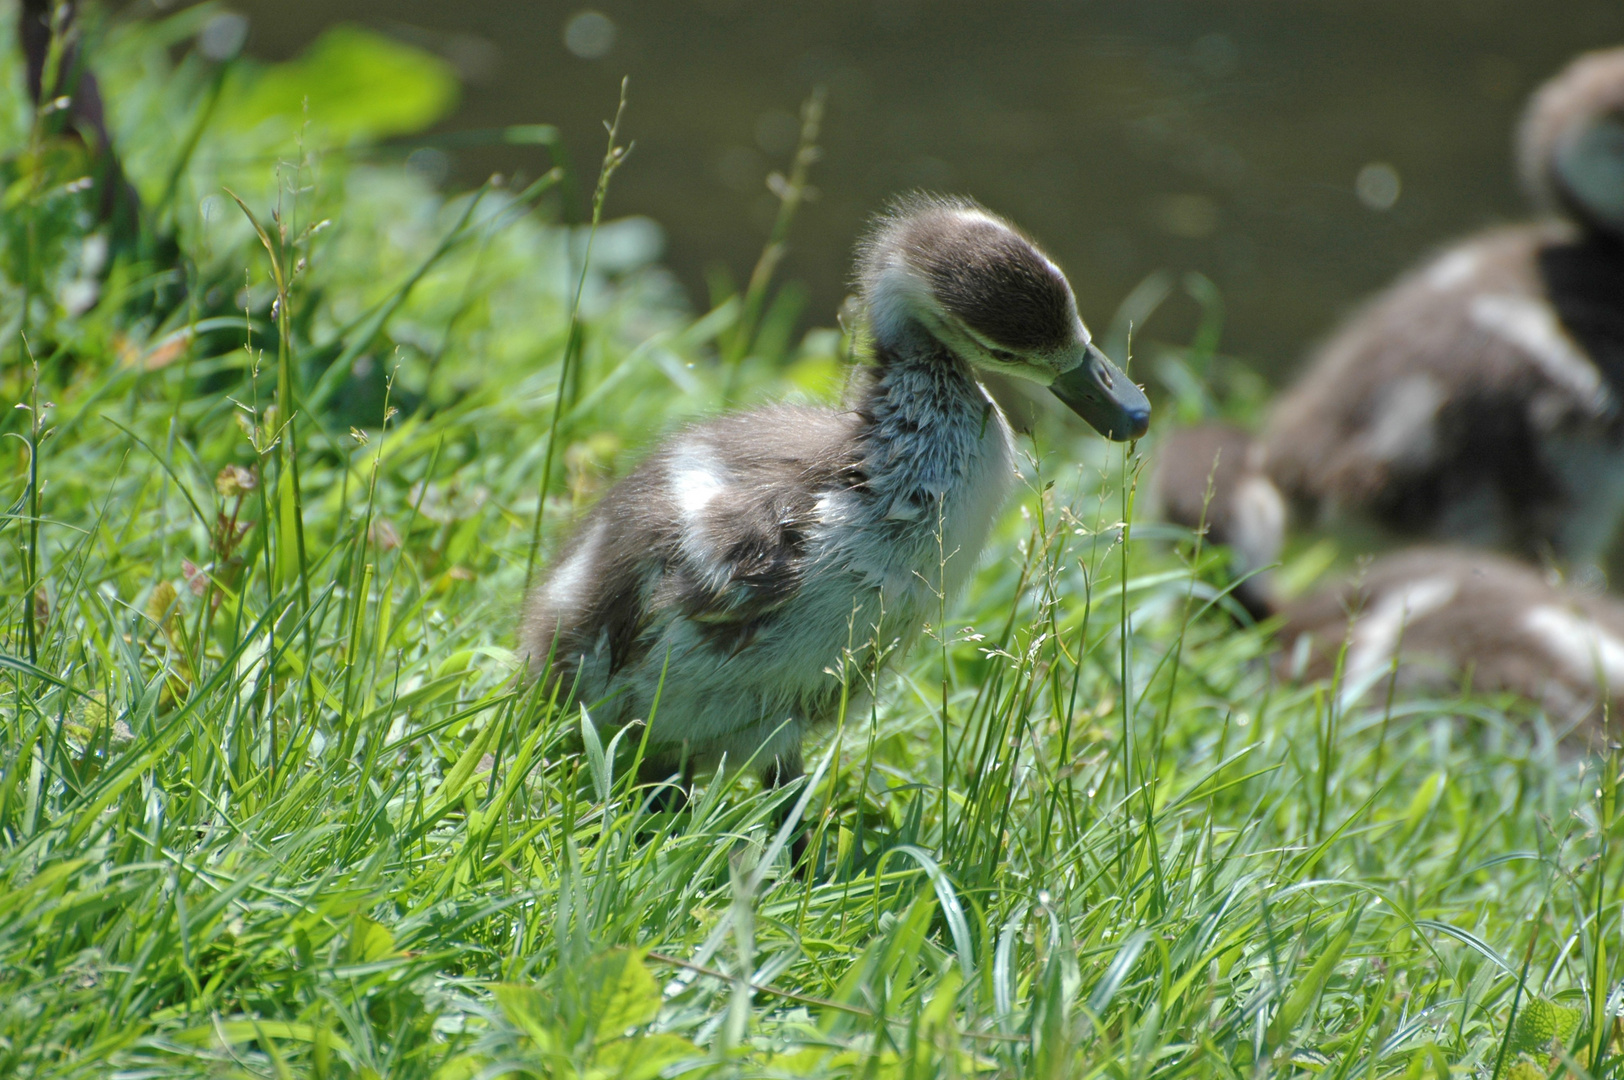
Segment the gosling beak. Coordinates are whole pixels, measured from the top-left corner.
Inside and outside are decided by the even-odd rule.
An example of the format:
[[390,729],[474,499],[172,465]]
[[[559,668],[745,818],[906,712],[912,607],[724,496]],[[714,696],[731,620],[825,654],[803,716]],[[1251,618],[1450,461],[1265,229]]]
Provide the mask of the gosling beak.
[[1151,407],[1144,393],[1091,342],[1086,348],[1082,362],[1056,378],[1049,388],[1055,395],[1103,436],[1114,441],[1125,441],[1139,438],[1148,430]]

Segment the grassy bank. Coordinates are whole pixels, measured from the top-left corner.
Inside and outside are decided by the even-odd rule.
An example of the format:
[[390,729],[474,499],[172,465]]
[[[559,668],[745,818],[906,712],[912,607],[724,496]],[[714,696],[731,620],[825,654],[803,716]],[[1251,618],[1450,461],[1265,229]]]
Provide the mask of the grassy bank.
[[[833,329],[793,341],[794,297],[767,282],[694,314],[661,269],[652,222],[569,222],[596,170],[556,169],[447,198],[427,181],[425,159],[378,146],[439,116],[453,91],[433,59],[353,33],[327,41],[328,61],[264,68],[206,58],[191,44],[210,12],[91,35],[123,158],[149,224],[128,234],[101,223],[83,151],[27,105],[11,41],[0,41],[0,138],[7,181],[1,305],[6,471],[0,570],[0,1076],[1159,1076],[1619,1075],[1620,765],[1562,757],[1539,718],[1489,700],[1402,700],[1344,707],[1335,689],[1276,684],[1263,640],[1214,611],[1214,559],[1129,521],[1143,458],[1046,422],[1025,443],[1028,482],[969,591],[864,707],[809,746],[810,783],[772,796],[739,777],[709,781],[681,814],[658,811],[626,775],[630,745],[601,746],[579,714],[527,688],[512,655],[517,598],[573,517],[663,431],[730,402],[837,395],[848,343]],[[1144,363],[1198,411],[1197,375],[1226,369],[1210,333],[1189,347],[1140,346]],[[818,862],[809,882],[789,875],[777,814],[788,799],[809,826]],[[320,72],[366,62],[368,86],[326,86]],[[490,136],[550,145],[541,126]]]

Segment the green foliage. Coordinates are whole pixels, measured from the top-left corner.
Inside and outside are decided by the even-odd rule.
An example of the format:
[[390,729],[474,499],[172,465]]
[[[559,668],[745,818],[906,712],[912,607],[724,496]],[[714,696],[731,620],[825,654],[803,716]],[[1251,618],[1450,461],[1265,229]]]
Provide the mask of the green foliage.
[[[849,343],[831,329],[793,343],[760,282],[748,331],[738,296],[693,315],[656,265],[652,223],[610,220],[593,243],[548,213],[548,181],[446,197],[366,150],[248,130],[210,103],[209,87],[280,75],[211,68],[186,45],[206,13],[109,28],[92,55],[107,88],[122,159],[148,210],[147,234],[88,277],[74,259],[104,227],[78,203],[60,216],[36,127],[0,132],[17,207],[1,226],[56,238],[0,265],[6,299],[0,378],[6,397],[0,569],[0,1076],[577,1076],[1084,1077],[1489,1075],[1502,1048],[1568,1054],[1594,1077],[1619,1075],[1605,941],[1620,933],[1618,762],[1564,760],[1539,717],[1508,716],[1477,700],[1399,700],[1391,715],[1272,681],[1264,641],[1214,610],[1217,557],[1126,532],[1141,458],[1051,423],[1028,442],[1027,487],[964,599],[862,709],[807,748],[822,765],[806,787],[767,793],[740,776],[707,778],[680,812],[635,781],[636,734],[600,743],[578,713],[527,685],[510,649],[537,517],[546,558],[572,517],[663,432],[724,402],[827,394]],[[800,799],[815,863],[803,877],[788,867],[779,810]],[[1214,357],[1215,313],[1193,350]],[[66,283],[95,284],[83,308]]]
[[1512,1052],[1531,1053],[1540,1050],[1548,1050],[1552,1042],[1564,1042],[1571,1037],[1577,1028],[1582,1015],[1579,1010],[1558,1005],[1550,1001],[1537,998],[1524,1003],[1517,1016],[1508,1046]]
[[545,990],[531,986],[500,984],[491,989],[496,1004],[515,1037],[507,1044],[472,1052],[443,1065],[438,1075],[473,1075],[500,1062],[510,1068],[521,1063],[535,1075],[552,1078],[622,1077],[626,1080],[653,1080],[667,1069],[685,1061],[703,1062],[707,1054],[692,1042],[675,1035],[644,1031],[660,1012],[664,1000],[639,951],[617,949],[591,956],[569,971],[561,970],[554,986]]
[[266,124],[276,126],[276,137],[285,142],[297,135],[301,123],[308,121],[317,135],[338,144],[420,131],[448,114],[456,104],[459,87],[452,66],[434,55],[350,24],[327,29],[299,59],[256,71],[245,67],[229,84],[220,108],[219,123],[229,129],[254,129]]

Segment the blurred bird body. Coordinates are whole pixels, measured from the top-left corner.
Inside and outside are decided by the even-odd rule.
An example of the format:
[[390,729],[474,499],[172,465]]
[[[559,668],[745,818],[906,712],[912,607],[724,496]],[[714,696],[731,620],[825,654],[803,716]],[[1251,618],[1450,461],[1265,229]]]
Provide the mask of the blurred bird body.
[[1303,381],[1277,404],[1263,438],[1265,472],[1312,517],[1333,521],[1350,515],[1372,519],[1397,535],[1452,538],[1536,557],[1550,552],[1574,561],[1595,560],[1611,537],[1624,503],[1624,418],[1618,395],[1624,384],[1624,247],[1556,225],[1510,227],[1458,245],[1399,282],[1333,338]]
[[1380,558],[1349,582],[1282,605],[1281,667],[1294,676],[1321,679],[1332,677],[1342,656],[1342,686],[1347,697],[1384,692],[1391,677],[1404,689],[1443,692],[1467,686],[1478,692],[1509,692],[1543,706],[1563,734],[1571,732],[1577,741],[1595,741],[1602,731],[1603,707],[1624,698],[1624,603],[1550,583],[1539,570],[1501,556],[1467,549],[1420,548]]
[[521,638],[531,666],[587,707],[600,727],[649,720],[650,772],[665,777],[678,763],[752,762],[769,782],[799,775],[802,739],[808,726],[836,718],[842,700],[860,699],[880,667],[950,601],[970,572],[1016,476],[1010,428],[975,376],[991,369],[1043,383],[1111,438],[1138,437],[1149,419],[1141,392],[1092,347],[1060,271],[1014,228],[966,200],[914,199],[884,218],[859,252],[860,283],[873,342],[872,362],[843,410],[783,405],[721,417],[680,432],[613,488],[580,524],[528,601]]
[[1395,283],[1345,324],[1320,351],[1305,376],[1277,402],[1263,436],[1263,470],[1296,506],[1317,520],[1363,519],[1403,536],[1435,537],[1493,546],[1528,557],[1550,555],[1580,563],[1598,559],[1624,513],[1624,82],[1624,49],[1583,56],[1534,95],[1523,125],[1519,148],[1525,184],[1540,208],[1568,219],[1498,229],[1459,243]]

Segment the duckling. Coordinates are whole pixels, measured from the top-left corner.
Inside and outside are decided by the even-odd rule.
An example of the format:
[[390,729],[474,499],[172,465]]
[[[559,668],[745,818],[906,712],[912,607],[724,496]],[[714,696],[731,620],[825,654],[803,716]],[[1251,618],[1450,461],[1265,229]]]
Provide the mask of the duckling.
[[1016,477],[1012,436],[1004,416],[978,382],[979,373],[995,372],[1044,385],[1108,440],[1137,439],[1149,426],[1149,405],[1142,391],[1092,343],[1066,278],[1056,264],[1013,225],[968,199],[913,196],[882,213],[857,250],[857,281],[872,343],[872,359],[844,409],[778,405],[695,424],[666,441],[587,512],[527,601],[520,637],[532,671],[584,705],[601,728],[648,720],[645,780],[722,762],[752,765],[770,787],[800,776],[803,732],[838,715],[844,681],[853,697],[963,584]]
[[1492,230],[1454,245],[1377,296],[1326,343],[1301,381],[1280,399],[1264,432],[1264,470],[1297,508],[1318,519],[1360,518],[1401,536],[1435,537],[1582,564],[1598,560],[1624,512],[1624,303],[1624,48],[1583,55],[1533,95],[1518,136],[1520,165],[1527,192],[1550,220]]
[[1624,602],[1551,584],[1538,570],[1503,556],[1468,549],[1416,548],[1379,559],[1353,581],[1282,606],[1283,667],[1291,674],[1311,678],[1330,678],[1345,642],[1343,685],[1352,699],[1386,684],[1391,671],[1400,687],[1437,691],[1468,683],[1475,691],[1510,692],[1541,705],[1578,740],[1595,739],[1602,734],[1603,707],[1624,700]]
[[1246,431],[1229,424],[1210,423],[1171,432],[1160,441],[1153,462],[1147,498],[1153,516],[1192,530],[1204,530],[1205,541],[1230,548],[1230,563],[1236,582],[1231,594],[1254,621],[1261,621],[1274,612],[1275,592],[1271,567],[1280,559],[1288,510],[1282,495],[1263,471],[1263,447]]

